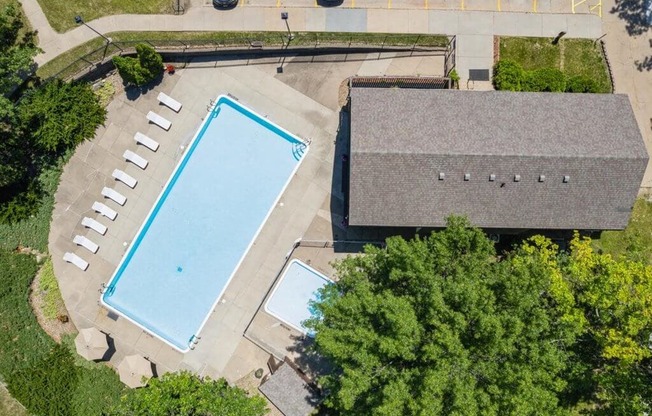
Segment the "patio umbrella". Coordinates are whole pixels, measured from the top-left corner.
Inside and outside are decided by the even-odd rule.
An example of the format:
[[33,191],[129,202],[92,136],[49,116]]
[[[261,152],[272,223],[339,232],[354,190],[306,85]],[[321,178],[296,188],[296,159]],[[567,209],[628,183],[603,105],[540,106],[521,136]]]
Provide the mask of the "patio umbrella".
[[[153,376],[151,362],[139,355],[132,355],[124,358],[117,367],[120,379],[123,383],[132,388],[142,387],[147,384],[147,380]],[[146,379],[144,382],[142,378]]]
[[75,339],[75,344],[77,353],[88,360],[100,360],[105,354],[109,347],[107,340],[107,336],[94,327],[91,327],[80,330],[79,333]]

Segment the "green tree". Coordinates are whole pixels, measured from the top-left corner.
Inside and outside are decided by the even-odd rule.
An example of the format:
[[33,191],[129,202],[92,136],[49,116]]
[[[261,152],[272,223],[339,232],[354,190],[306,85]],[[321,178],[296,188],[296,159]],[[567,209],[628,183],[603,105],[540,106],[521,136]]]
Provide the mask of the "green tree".
[[[33,68],[33,57],[40,51],[35,42],[35,32],[23,32],[23,22],[20,10],[20,5],[16,2],[11,2],[5,6],[0,14],[0,95],[5,96],[10,93],[26,78]],[[3,108],[8,104],[5,98],[0,104],[0,117],[4,115],[7,110]]]
[[249,397],[245,391],[239,388],[229,386],[225,379],[211,380],[207,378],[201,379],[189,372],[167,373],[159,379],[152,379],[147,387],[129,391],[123,398],[117,409],[113,409],[112,414],[116,416],[165,416],[169,415],[184,416],[202,415],[239,416],[261,416],[267,413],[265,400],[259,396]]
[[112,60],[124,82],[140,86],[144,85],[152,81],[163,72],[163,64],[161,56],[151,46],[144,44],[136,44],[137,58],[116,56]]
[[584,325],[581,315],[577,313],[569,286],[564,283],[555,261],[555,250],[534,241],[502,262],[497,261],[493,245],[479,229],[471,227],[465,219],[449,218],[448,228],[427,238],[406,241],[399,237],[389,238],[385,249],[367,246],[363,256],[349,257],[336,266],[339,281],[323,290],[321,302],[314,304],[317,315],[307,322],[316,332],[316,349],[334,364],[336,371],[320,380],[330,394],[324,403],[329,407],[346,415],[451,415],[560,414],[564,412],[556,398],[565,386],[562,373],[568,360],[566,348],[572,344]]
[[519,64],[510,60],[500,60],[494,65],[493,76],[493,81],[494,87],[498,90],[521,91],[522,87],[521,85],[524,79],[525,72]]
[[106,111],[100,104],[98,98],[87,83],[79,82],[72,82],[68,83],[58,80],[54,80],[37,89],[31,90],[25,95],[19,107],[19,114],[23,127],[29,134],[33,147],[33,151],[37,154],[51,155],[58,156],[67,149],[71,149],[86,139],[93,138],[97,127],[105,122]]
[[571,243],[571,255],[565,269],[566,278],[573,286],[573,291],[588,324],[585,338],[581,349],[577,349],[583,360],[590,364],[597,388],[596,395],[600,402],[600,413],[611,415],[634,415],[652,412],[652,266],[629,260],[626,256],[617,260],[608,254],[599,254],[593,250],[590,239],[576,236]]

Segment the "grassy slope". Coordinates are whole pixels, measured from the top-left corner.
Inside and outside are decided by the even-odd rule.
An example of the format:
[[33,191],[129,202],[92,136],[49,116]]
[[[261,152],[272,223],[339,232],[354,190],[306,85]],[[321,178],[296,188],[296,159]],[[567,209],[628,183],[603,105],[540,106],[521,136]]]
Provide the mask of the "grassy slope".
[[591,40],[583,39],[562,39],[558,45],[552,45],[552,38],[528,38],[500,37],[500,59],[509,59],[521,64],[527,70],[549,67],[560,69],[563,58],[563,70],[568,76],[583,75],[593,79],[599,84],[601,92],[610,92],[610,84],[606,67],[598,45]]
[[100,0],[96,1],[78,0],[38,0],[52,28],[60,33],[75,28],[76,24],[74,20],[75,16],[79,15],[83,17],[85,21],[90,21],[103,16],[121,14],[149,14],[172,13],[171,0]]

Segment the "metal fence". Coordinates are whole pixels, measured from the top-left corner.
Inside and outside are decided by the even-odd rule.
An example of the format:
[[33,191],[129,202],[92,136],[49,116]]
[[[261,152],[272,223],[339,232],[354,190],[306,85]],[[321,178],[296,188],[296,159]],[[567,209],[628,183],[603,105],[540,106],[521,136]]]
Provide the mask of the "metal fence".
[[318,33],[306,33],[296,34],[292,41],[288,41],[287,34],[282,31],[253,34],[243,33],[242,36],[222,37],[218,39],[168,39],[164,40],[142,39],[107,43],[83,55],[61,69],[56,68],[53,74],[46,74],[44,78],[74,79],[86,76],[98,68],[111,66],[110,60],[113,56],[134,55],[136,44],[146,44],[151,46],[164,56],[165,61],[188,64],[192,59],[200,56],[217,58],[228,54],[245,53],[255,56],[281,56],[335,53],[343,54],[359,52],[402,52],[412,54],[447,55],[446,61],[450,61],[450,48],[455,46],[449,38],[424,35],[380,35],[356,34],[334,37]]

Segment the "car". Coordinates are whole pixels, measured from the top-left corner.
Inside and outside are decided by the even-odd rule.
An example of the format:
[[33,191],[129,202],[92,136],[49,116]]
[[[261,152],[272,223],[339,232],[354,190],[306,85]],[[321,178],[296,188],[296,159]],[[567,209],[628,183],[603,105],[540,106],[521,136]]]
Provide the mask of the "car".
[[238,0],[212,0],[213,6],[217,8],[228,8],[237,6]]

